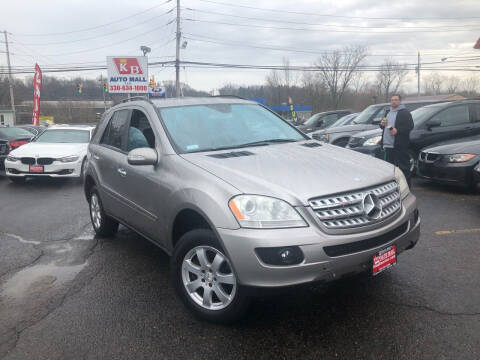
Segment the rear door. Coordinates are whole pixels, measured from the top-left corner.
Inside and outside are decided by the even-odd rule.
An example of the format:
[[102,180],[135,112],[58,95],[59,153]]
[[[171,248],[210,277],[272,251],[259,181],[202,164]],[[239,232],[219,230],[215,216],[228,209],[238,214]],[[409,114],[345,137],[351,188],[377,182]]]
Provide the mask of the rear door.
[[122,195],[122,165],[124,165],[126,160],[126,149],[128,125],[130,110],[126,109],[114,111],[97,146],[92,144],[90,148],[93,165],[99,178],[99,185],[101,193],[101,198],[106,212],[120,219],[125,219],[125,216],[127,208]]
[[[422,133],[420,134],[419,145],[419,149],[432,144],[451,139],[465,137],[471,134],[472,126],[468,104],[461,104],[446,108],[433,116],[428,120],[427,120],[422,128]],[[440,126],[431,128],[428,128],[428,123],[432,121],[440,121]]]

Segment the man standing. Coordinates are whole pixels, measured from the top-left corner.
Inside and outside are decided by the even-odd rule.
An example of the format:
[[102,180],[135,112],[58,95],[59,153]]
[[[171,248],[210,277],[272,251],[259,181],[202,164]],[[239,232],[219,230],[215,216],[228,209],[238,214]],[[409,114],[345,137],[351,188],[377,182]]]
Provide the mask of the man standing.
[[409,138],[410,133],[414,126],[411,114],[401,102],[401,96],[397,94],[391,96],[391,107],[386,116],[381,122],[379,126],[383,129],[382,142],[382,147],[384,148],[386,155],[386,161],[397,166],[403,171],[409,186],[411,185],[409,146],[410,139]]

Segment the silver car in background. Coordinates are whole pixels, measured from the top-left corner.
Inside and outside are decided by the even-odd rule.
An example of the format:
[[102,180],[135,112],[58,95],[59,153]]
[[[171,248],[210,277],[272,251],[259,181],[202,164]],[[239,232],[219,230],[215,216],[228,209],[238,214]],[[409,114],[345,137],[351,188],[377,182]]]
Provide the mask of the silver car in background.
[[94,229],[99,235],[112,236],[121,222],[156,244],[171,256],[172,281],[181,299],[197,315],[210,321],[229,322],[239,318],[246,310],[252,293],[261,288],[271,289],[320,281],[327,282],[357,273],[368,272],[375,275],[395,264],[397,255],[415,246],[419,238],[420,223],[415,196],[411,194],[401,171],[386,162],[341,148],[312,140],[262,105],[242,99],[222,97],[158,100],[132,99],[110,109],[104,116],[89,146],[84,188]]

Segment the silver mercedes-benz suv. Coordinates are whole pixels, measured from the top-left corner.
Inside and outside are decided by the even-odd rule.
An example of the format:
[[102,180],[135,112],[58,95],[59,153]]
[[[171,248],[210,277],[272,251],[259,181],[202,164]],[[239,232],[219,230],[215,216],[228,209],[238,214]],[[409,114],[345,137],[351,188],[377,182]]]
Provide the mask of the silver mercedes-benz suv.
[[420,222],[415,196],[411,194],[401,171],[386,162],[352,151],[312,140],[262,105],[234,97],[209,97],[153,100],[133,98],[112,108],[105,113],[89,146],[84,188],[94,229],[99,235],[112,236],[121,222],[160,247],[171,256],[172,279],[178,294],[189,308],[206,320],[228,322],[237,319],[246,309],[251,295],[259,288],[277,288],[318,281],[330,281],[352,274],[366,272],[376,275],[396,263],[397,255],[415,245],[419,238]]

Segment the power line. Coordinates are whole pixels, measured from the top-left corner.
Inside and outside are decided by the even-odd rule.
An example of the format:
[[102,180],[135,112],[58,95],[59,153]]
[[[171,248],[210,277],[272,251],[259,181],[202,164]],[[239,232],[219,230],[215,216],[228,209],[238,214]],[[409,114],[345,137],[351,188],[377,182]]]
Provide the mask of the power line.
[[224,16],[243,19],[273,22],[282,23],[304,25],[320,26],[324,27],[347,28],[374,29],[398,29],[402,30],[405,29],[409,30],[422,29],[437,29],[444,28],[448,29],[455,28],[461,28],[472,27],[472,30],[480,28],[478,24],[464,25],[427,26],[423,26],[403,27],[395,28],[383,26],[369,26],[347,25],[320,24],[318,23],[310,23],[303,21],[302,22],[296,21],[292,21],[281,19],[275,19],[262,17],[262,18],[246,16],[237,15],[219,12],[202,10],[191,8],[184,8],[187,10],[194,12]]
[[91,40],[95,40],[99,38],[106,37],[121,32],[132,29],[141,25],[143,25],[153,20],[166,15],[172,12],[175,8],[173,8],[168,11],[142,22],[135,24],[131,26],[127,27],[114,31],[105,34],[97,35],[90,37],[80,39],[63,41],[58,42],[40,43],[32,43],[28,44],[28,43],[25,45],[34,46],[44,46],[51,45],[70,44],[70,43],[86,41]]
[[340,15],[330,14],[323,14],[311,12],[303,12],[283,10],[283,9],[262,8],[244,5],[225,3],[217,1],[211,0],[198,0],[198,1],[220,5],[234,7],[251,9],[279,13],[288,13],[302,15],[313,16],[326,17],[339,18],[354,19],[377,20],[442,20],[459,20],[476,19],[480,19],[480,17],[401,17],[401,16],[393,18],[383,17],[373,17],[351,16]]
[[145,13],[164,5],[172,1],[173,0],[168,0],[164,2],[144,10],[140,12],[136,13],[130,15],[111,22],[99,25],[92,27],[66,32],[51,33],[35,34],[24,34],[18,33],[15,35],[22,36],[54,36],[71,34],[75,33],[88,31],[93,30],[111,25],[126,20],[131,19],[131,18]]
[[[283,27],[269,26],[265,25],[245,24],[223,22],[219,21],[203,20],[187,18],[182,19],[184,20],[194,22],[198,22],[216,24],[241,27],[256,28],[271,29],[278,30],[301,31],[318,32],[353,33],[385,34],[394,33],[398,34],[401,33],[403,34],[408,33],[434,33],[457,32],[465,32],[470,30],[431,30],[409,31],[372,31],[350,30],[339,30],[321,29],[303,28]],[[322,24],[317,26],[323,26]]]

